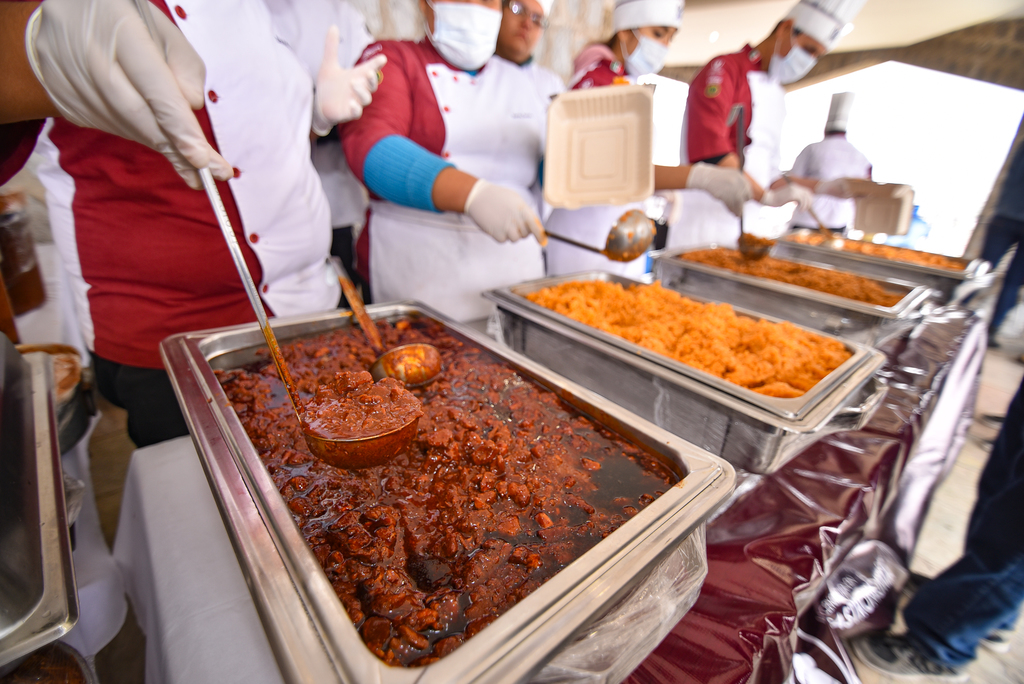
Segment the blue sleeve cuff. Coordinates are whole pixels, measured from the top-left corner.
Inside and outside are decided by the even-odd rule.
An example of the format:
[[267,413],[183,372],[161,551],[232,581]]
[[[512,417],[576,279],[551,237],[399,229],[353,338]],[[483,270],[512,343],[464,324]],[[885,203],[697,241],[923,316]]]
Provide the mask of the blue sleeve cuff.
[[398,135],[391,135],[381,139],[371,148],[364,161],[363,174],[365,184],[376,195],[397,204],[422,210],[437,211],[432,199],[432,189],[437,176],[442,170],[452,165],[409,139]]

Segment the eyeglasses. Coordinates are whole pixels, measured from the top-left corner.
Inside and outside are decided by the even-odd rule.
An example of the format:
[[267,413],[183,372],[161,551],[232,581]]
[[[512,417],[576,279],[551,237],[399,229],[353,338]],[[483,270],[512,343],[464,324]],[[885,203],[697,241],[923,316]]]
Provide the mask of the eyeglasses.
[[526,6],[518,0],[503,0],[503,5],[509,8],[512,13],[517,16],[524,16],[528,18],[532,24],[542,29],[546,29],[549,24],[548,19],[544,17],[541,13],[534,12],[530,12]]

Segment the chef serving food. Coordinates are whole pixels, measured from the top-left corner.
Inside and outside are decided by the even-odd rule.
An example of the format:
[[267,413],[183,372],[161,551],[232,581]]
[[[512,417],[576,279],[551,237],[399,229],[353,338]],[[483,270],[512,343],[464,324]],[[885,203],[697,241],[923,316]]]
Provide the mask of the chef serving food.
[[[744,211],[745,230],[757,234],[769,234],[785,224],[789,217],[774,209],[795,201],[801,210],[810,206],[814,192],[843,195],[843,184],[793,178],[791,183],[781,178],[779,145],[785,115],[784,86],[805,77],[820,57],[834,48],[867,0],[801,0],[757,47],[746,46],[739,52],[714,58],[696,75],[689,89],[681,143],[681,159],[691,163],[704,162],[732,168],[741,166],[737,138],[743,139],[744,169],[763,205],[749,203]],[[681,247],[735,241],[739,234],[739,221],[718,201],[704,194],[683,192],[681,219],[670,228],[668,247]]]
[[[833,94],[826,124],[823,140],[808,145],[797,157],[791,170],[793,176],[819,181],[836,181],[823,187],[836,186],[830,195],[818,191],[813,202],[814,213],[828,229],[841,233],[848,227],[852,227],[855,209],[853,200],[840,197],[849,191],[842,179],[871,179],[872,166],[868,158],[846,139],[847,126],[854,97],[853,93],[846,92]],[[795,230],[803,228],[817,228],[817,220],[806,211],[797,211],[792,220],[791,228]]]
[[[575,74],[571,83],[573,90],[636,82],[637,77],[661,71],[668,53],[668,47],[682,20],[683,0],[617,0],[613,16],[614,35],[609,41],[587,46],[575,60]],[[745,200],[751,199],[751,187],[739,172],[706,164],[676,167],[655,167],[655,189],[693,188],[708,191],[739,213]],[[570,210],[554,209],[546,224],[551,232],[600,248],[604,246],[610,229],[625,211],[641,208],[639,202],[628,205],[599,205]],[[628,262],[613,261],[602,255],[562,242],[552,242],[547,247],[547,273],[554,275],[597,269],[630,276],[641,276],[646,270],[646,255]]]
[[362,57],[364,63],[384,54],[387,58],[376,96],[360,120],[345,124],[340,133],[351,168],[372,193],[369,222],[357,246],[359,267],[369,279],[375,301],[417,299],[462,322],[483,317],[491,310],[480,292],[540,277],[543,273],[541,243],[545,238],[530,188],[538,179],[547,104],[524,69],[503,59],[492,59],[502,18],[500,0],[419,1],[427,36],[421,41],[383,41],[369,46]]
[[188,433],[158,351],[159,341],[173,333],[252,321],[254,315],[206,196],[187,187],[199,187],[196,168],[210,166],[250,269],[267,305],[279,316],[334,309],[341,297],[336,278],[326,262],[330,239],[330,212],[318,177],[310,161],[310,129],[323,134],[340,121],[358,117],[374,90],[382,56],[350,71],[336,64],[338,31],[326,22],[319,43],[326,46],[316,85],[290,49],[278,40],[272,16],[263,2],[180,3],[171,7],[159,0],[149,6],[156,29],[155,43],[133,3],[117,0],[47,0],[43,4],[2,3],[7,26],[21,22],[22,54],[8,53],[26,107],[20,112],[4,111],[5,122],[23,121],[0,130],[0,181],[12,174],[31,150],[45,116],[53,116],[38,145],[45,159],[38,173],[47,190],[50,224],[71,286],[74,309],[104,397],[128,410],[128,435],[140,446]]

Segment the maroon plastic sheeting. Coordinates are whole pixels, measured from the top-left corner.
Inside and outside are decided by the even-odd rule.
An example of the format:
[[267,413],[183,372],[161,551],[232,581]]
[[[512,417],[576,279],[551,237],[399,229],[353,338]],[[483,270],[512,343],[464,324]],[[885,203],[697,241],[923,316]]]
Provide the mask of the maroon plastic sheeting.
[[889,358],[879,373],[889,381],[890,391],[866,427],[861,431],[832,434],[812,445],[777,472],[768,476],[744,475],[729,506],[707,526],[708,575],[696,604],[655,650],[625,681],[637,684],[696,682],[707,684],[784,682],[789,675],[796,641],[796,623],[818,596],[825,577],[859,540],[882,535],[886,517],[893,504],[900,472],[927,422],[950,365],[960,352],[971,326],[983,325],[971,312],[953,308],[930,315],[907,337],[899,338],[881,348]]

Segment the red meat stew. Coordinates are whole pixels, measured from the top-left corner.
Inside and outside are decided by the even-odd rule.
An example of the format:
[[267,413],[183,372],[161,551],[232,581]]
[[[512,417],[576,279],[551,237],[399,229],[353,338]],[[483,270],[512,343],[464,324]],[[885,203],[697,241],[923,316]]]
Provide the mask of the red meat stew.
[[[437,380],[412,392],[423,402],[423,413],[413,445],[388,465],[357,471],[339,470],[314,459],[308,451],[273,364],[266,362],[218,373],[222,386],[317,559],[367,646],[389,665],[423,666],[447,655],[604,538],[680,479],[656,458],[584,416],[489,353],[452,336],[436,321],[415,318],[377,324],[386,346],[429,341],[441,350],[444,370]],[[306,397],[341,371],[365,370],[375,358],[362,333],[350,328],[291,343],[282,348],[299,388]]]

